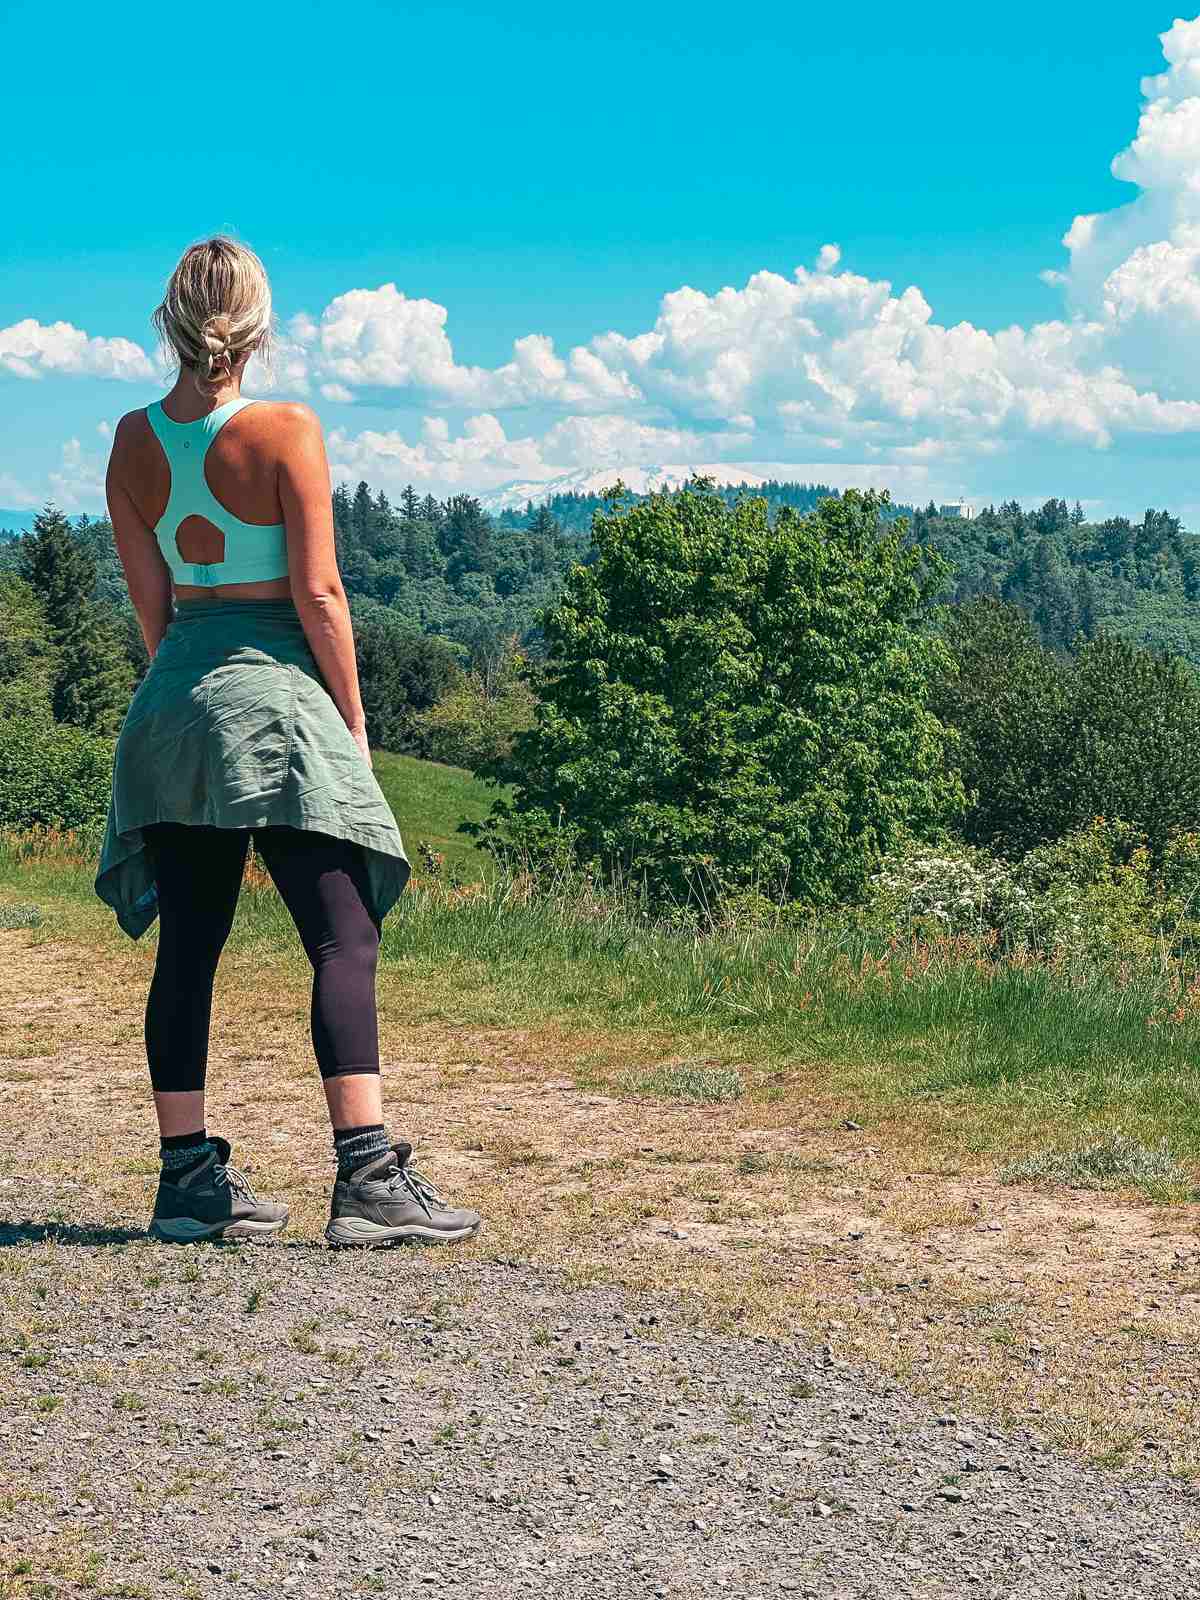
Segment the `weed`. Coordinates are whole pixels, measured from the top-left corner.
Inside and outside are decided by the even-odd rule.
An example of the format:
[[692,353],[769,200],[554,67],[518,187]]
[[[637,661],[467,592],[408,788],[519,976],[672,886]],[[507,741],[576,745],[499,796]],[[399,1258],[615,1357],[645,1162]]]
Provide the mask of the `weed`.
[[315,1336],[316,1331],[320,1324],[317,1317],[305,1319],[294,1326],[289,1336],[289,1342],[294,1349],[303,1354],[319,1354],[322,1347]]
[[239,1385],[237,1380],[229,1376],[206,1379],[201,1383],[199,1392],[203,1394],[216,1395],[231,1397],[239,1393]]
[[746,1396],[738,1393],[725,1409],[729,1420],[744,1427],[754,1422],[753,1410]]
[[1002,1183],[1063,1184],[1073,1189],[1094,1190],[1138,1189],[1154,1198],[1191,1198],[1196,1185],[1171,1153],[1165,1138],[1152,1147],[1119,1132],[1093,1143],[1065,1150],[1050,1150],[1027,1155],[1006,1164],[1000,1174]]
[[708,1062],[684,1063],[662,1066],[636,1079],[631,1086],[639,1093],[657,1098],[678,1100],[696,1104],[715,1104],[740,1099],[745,1091],[743,1080],[735,1069]]
[[41,926],[43,919],[41,909],[36,905],[27,905],[7,903],[0,903],[0,929],[11,930]]

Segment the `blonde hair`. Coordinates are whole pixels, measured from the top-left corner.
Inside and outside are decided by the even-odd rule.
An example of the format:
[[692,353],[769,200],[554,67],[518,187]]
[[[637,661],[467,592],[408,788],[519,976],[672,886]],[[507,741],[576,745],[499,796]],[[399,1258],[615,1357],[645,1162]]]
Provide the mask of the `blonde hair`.
[[188,247],[170,276],[163,299],[151,317],[166,350],[173,351],[181,367],[188,366],[201,393],[208,396],[229,379],[238,358],[257,352],[265,359],[269,355],[272,314],[271,290],[263,264],[252,250],[227,236],[217,235]]

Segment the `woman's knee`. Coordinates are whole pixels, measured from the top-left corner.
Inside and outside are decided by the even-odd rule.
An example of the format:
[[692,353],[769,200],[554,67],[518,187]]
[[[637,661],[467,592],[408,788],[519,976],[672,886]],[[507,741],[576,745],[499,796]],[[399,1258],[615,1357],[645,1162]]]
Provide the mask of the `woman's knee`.
[[160,917],[160,930],[155,962],[155,977],[183,988],[211,988],[228,934],[223,919],[180,919]]
[[361,917],[355,917],[342,921],[334,928],[332,938],[323,948],[317,965],[322,968],[333,968],[360,979],[368,978],[373,982],[376,975],[380,943],[378,930],[364,913]]

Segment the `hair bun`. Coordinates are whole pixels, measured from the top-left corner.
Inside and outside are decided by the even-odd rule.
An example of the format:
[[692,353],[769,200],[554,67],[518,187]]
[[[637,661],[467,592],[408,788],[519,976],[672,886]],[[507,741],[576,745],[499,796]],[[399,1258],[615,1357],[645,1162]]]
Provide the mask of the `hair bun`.
[[272,321],[270,287],[261,261],[243,244],[219,234],[187,248],[172,274],[163,299],[152,318],[165,347],[173,353],[181,369],[191,369],[199,391],[208,397],[255,353],[265,358],[269,351]]
[[223,314],[209,320],[205,325],[202,335],[206,347],[211,355],[218,358],[228,354],[232,340],[231,319]]

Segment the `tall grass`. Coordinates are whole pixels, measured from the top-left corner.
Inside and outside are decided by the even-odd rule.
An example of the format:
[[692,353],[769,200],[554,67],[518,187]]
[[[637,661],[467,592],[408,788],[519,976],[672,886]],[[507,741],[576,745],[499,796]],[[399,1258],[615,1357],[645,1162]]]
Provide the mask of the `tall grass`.
[[[963,937],[901,940],[829,918],[806,926],[725,927],[703,933],[656,920],[634,894],[565,873],[546,885],[512,869],[463,888],[419,875],[385,925],[381,970],[403,989],[406,1017],[526,1028],[549,1022],[584,1035],[626,1036],[665,1055],[703,1056],[743,1070],[748,1097],[770,1101],[815,1086],[887,1115],[921,1115],[969,1150],[1012,1150],[1048,1140],[1049,1131],[1120,1129],[1150,1144],[1167,1136],[1176,1155],[1200,1159],[1200,994],[1193,975],[1163,952],[1136,963],[1081,963],[998,955],[984,942]],[[0,893],[71,923],[71,903],[91,895],[91,869],[79,840],[0,836]],[[289,952],[302,971],[294,929],[268,878],[250,864],[230,949],[264,956]]]

